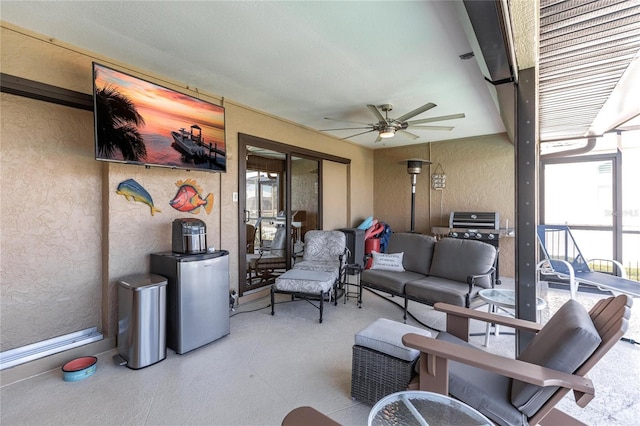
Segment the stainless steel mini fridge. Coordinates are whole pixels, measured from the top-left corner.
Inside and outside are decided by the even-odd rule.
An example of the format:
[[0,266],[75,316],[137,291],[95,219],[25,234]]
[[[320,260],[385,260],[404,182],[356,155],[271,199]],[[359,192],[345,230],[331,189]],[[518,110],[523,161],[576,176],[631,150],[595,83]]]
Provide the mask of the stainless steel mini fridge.
[[152,273],[162,275],[168,279],[167,294],[167,346],[180,355],[212,342],[230,333],[229,300],[229,280],[228,251],[221,250],[209,253],[190,255],[170,252],[151,254],[150,269]]

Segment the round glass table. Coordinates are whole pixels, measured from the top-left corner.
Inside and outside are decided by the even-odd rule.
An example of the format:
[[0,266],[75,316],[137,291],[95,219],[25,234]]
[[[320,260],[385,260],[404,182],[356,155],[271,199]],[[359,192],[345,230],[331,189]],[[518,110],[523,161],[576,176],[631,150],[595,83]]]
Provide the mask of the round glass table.
[[[488,312],[494,312],[496,308],[500,309],[508,314],[514,316],[511,312],[505,309],[515,309],[515,291],[506,289],[484,289],[479,291],[478,296],[488,304]],[[546,301],[538,296],[536,299],[536,311],[538,312],[546,307]],[[486,323],[485,340],[484,345],[488,347],[491,323]],[[495,324],[495,335],[499,337],[499,325]]]
[[371,410],[368,419],[368,426],[382,426],[391,425],[404,426],[449,425],[453,426],[482,425],[494,425],[491,421],[475,409],[457,400],[447,396],[431,392],[421,391],[403,391],[386,396],[376,403]]

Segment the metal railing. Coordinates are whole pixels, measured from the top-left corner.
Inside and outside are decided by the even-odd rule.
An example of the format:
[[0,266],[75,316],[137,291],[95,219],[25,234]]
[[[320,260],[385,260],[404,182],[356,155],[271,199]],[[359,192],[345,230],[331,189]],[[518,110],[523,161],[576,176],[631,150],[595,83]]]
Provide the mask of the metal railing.
[[[614,263],[608,260],[598,259],[593,260],[589,261],[589,266],[593,271],[598,272],[606,273],[617,276],[621,276],[620,271],[616,270],[619,268]],[[627,278],[631,280],[640,281],[640,261],[636,261],[634,262],[630,261],[623,265],[626,273]]]

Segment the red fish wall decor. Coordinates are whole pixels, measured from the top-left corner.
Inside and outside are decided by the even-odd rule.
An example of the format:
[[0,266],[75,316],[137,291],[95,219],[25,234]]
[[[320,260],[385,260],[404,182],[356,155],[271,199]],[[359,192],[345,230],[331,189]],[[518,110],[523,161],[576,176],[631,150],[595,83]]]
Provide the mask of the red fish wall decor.
[[207,214],[210,214],[212,210],[214,202],[214,195],[210,192],[206,197],[202,198],[203,189],[192,179],[188,179],[184,181],[180,180],[175,183],[178,188],[177,193],[169,203],[176,210],[183,212],[189,212],[195,214],[200,214],[200,208],[203,207]]

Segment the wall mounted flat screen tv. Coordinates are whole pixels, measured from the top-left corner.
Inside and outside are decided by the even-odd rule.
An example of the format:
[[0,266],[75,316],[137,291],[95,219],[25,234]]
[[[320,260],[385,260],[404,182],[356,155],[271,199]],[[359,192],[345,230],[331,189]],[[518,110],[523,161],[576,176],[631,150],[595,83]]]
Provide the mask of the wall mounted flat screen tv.
[[95,143],[95,155],[97,160],[121,162],[143,165],[218,172],[226,172],[225,115],[224,108],[107,67],[93,62]]

